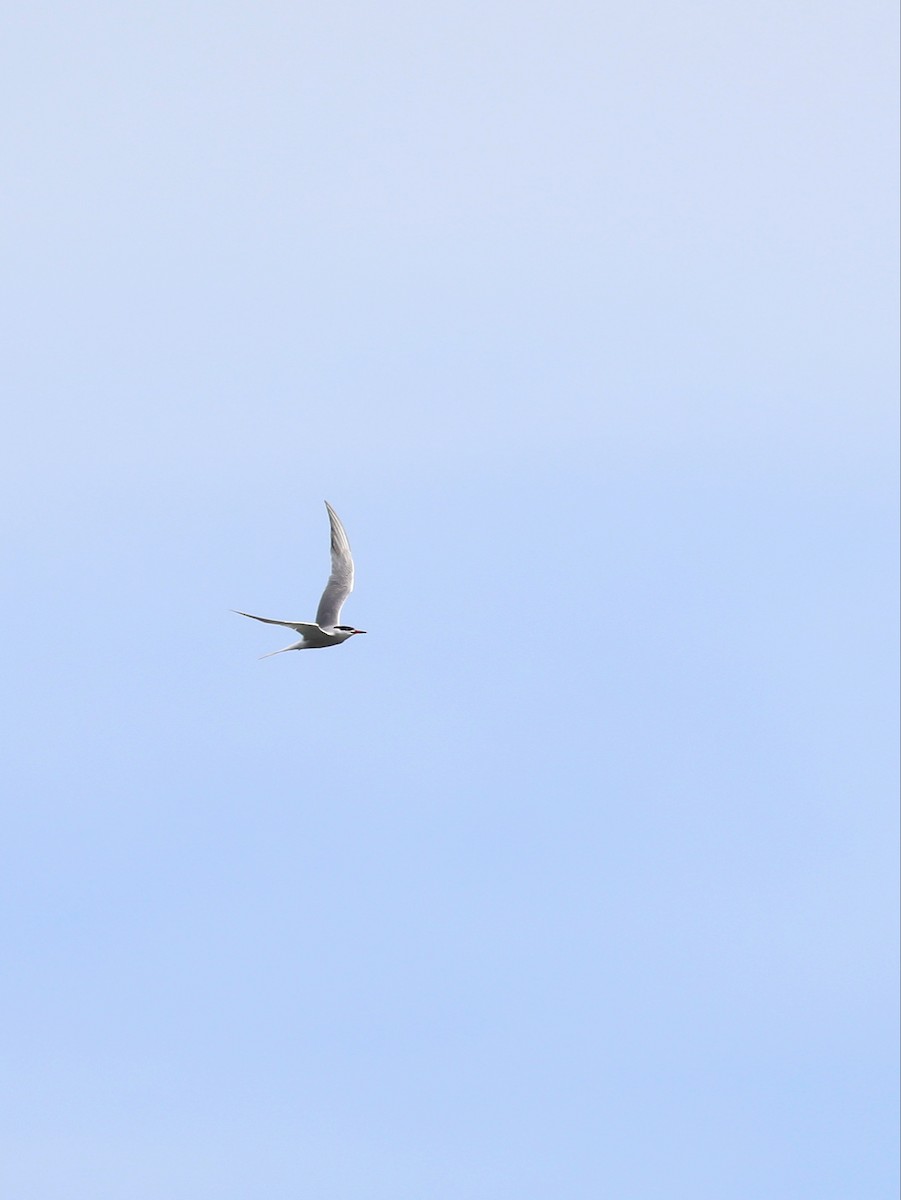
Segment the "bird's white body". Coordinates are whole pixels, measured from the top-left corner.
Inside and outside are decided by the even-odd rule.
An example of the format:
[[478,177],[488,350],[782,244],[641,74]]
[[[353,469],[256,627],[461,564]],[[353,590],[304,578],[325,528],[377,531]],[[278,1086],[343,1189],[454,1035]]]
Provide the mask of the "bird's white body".
[[263,656],[267,657],[288,651],[312,648],[323,648],[340,644],[356,634],[367,632],[352,627],[338,624],[343,604],[353,588],[354,578],[354,567],[347,535],[339,518],[326,501],[331,533],[331,573],[320,601],[315,622],[296,622],[266,618],[235,610],[238,614],[266,623],[291,628],[302,635],[301,640],[291,645]]

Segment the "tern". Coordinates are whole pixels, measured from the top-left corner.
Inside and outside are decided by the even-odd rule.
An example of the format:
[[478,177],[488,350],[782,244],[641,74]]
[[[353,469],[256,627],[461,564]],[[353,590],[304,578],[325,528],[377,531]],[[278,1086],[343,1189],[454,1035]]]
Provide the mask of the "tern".
[[344,527],[330,504],[326,501],[330,527],[331,572],[319,604],[315,623],[278,620],[234,610],[237,614],[262,622],[290,628],[301,634],[301,641],[260,657],[264,658],[288,651],[335,646],[364,631],[351,626],[338,624],[342,607],[354,586],[354,567],[350,547]]

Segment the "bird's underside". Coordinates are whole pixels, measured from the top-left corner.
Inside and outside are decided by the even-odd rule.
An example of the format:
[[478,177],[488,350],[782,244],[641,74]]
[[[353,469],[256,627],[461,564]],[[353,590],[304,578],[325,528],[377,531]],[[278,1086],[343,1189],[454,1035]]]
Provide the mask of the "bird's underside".
[[339,644],[351,636],[351,631],[347,629],[336,629],[332,632],[314,623],[285,621],[276,619],[266,618],[237,610],[233,610],[238,614],[264,623],[276,625],[292,629],[302,635],[301,641],[261,657],[268,657],[289,650],[313,648],[322,648]]

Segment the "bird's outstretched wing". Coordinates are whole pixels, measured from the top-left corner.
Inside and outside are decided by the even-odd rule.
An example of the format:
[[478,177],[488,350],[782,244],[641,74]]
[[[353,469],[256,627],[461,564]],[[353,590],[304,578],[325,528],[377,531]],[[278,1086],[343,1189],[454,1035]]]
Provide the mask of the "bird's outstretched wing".
[[322,632],[316,623],[292,622],[261,617],[238,610],[233,610],[238,615],[242,615],[262,622],[286,627],[294,630],[302,634],[306,634],[310,631]]
[[354,567],[347,535],[339,518],[330,505],[326,502],[331,532],[331,574],[321,598],[316,617],[317,624],[321,627],[333,626],[338,624],[342,607],[353,588],[354,576]]

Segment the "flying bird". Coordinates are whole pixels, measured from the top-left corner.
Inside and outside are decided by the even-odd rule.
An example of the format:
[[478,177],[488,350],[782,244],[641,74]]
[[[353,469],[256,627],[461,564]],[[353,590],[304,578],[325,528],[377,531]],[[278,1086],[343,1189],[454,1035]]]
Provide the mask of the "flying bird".
[[342,607],[353,588],[354,568],[350,546],[342,523],[330,505],[325,501],[330,523],[331,572],[319,604],[315,623],[277,620],[234,610],[238,614],[266,623],[287,627],[301,634],[301,640],[274,652],[261,656],[263,658],[288,651],[335,646],[364,631],[351,626],[338,624]]

